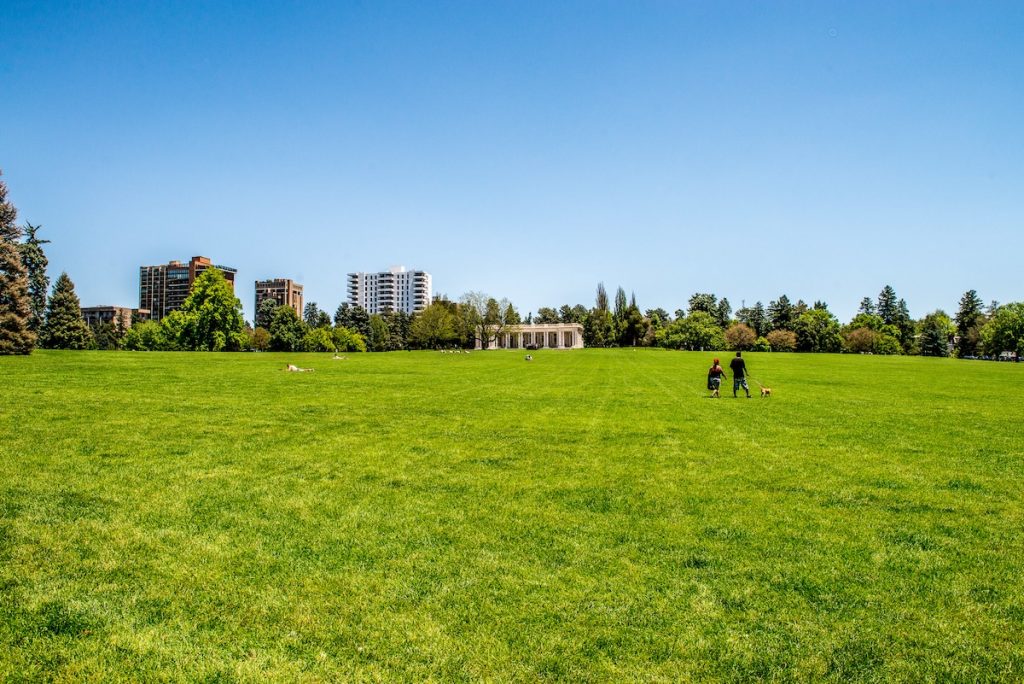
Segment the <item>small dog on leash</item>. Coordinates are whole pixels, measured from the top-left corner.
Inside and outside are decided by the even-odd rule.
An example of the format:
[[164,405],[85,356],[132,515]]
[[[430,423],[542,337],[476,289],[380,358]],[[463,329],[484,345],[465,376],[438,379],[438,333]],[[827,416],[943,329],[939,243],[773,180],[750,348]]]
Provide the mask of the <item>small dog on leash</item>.
[[762,385],[761,390],[761,398],[763,398],[770,397],[772,393],[772,389],[768,387],[763,387]]

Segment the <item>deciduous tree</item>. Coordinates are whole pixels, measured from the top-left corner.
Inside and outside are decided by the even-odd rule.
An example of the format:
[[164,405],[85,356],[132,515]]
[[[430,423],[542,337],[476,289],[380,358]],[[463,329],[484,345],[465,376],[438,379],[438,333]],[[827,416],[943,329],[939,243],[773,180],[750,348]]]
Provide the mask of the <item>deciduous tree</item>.
[[984,325],[981,331],[981,337],[984,351],[990,355],[997,355],[1005,351],[1015,352],[1019,357],[1024,357],[1024,303],[1017,302],[999,306],[988,322]]
[[808,309],[797,318],[794,331],[797,338],[797,350],[807,352],[838,352],[841,348],[840,325],[833,315],[825,309]]
[[240,351],[246,342],[243,332],[245,323],[243,317],[241,303],[219,269],[209,268],[202,272],[196,279],[175,320],[168,324],[165,336],[176,341],[178,348],[190,351]]
[[297,351],[300,347],[305,334],[305,325],[291,306],[281,305],[275,311],[271,321],[269,330],[270,338],[270,350],[275,351]]
[[381,315],[373,313],[370,317],[370,335],[367,341],[369,350],[376,352],[388,351],[390,332],[387,323]]
[[725,337],[727,348],[734,351],[746,351],[752,348],[757,338],[754,329],[743,323],[733,323],[725,332]]
[[711,314],[698,309],[682,319],[677,319],[657,333],[658,344],[671,349],[704,350],[721,350],[725,348],[725,342],[724,333]]
[[358,333],[342,326],[336,326],[332,332],[334,340],[335,346],[338,352],[366,352],[366,340]]
[[448,305],[443,302],[435,301],[418,313],[411,325],[410,334],[413,345],[417,348],[424,349],[439,349],[453,346],[456,342],[455,319]]
[[308,352],[335,352],[336,348],[333,335],[329,329],[308,326],[301,342],[301,350]]
[[781,329],[771,330],[766,336],[766,339],[770,345],[772,352],[791,352],[796,349],[797,339],[795,333],[789,330]]

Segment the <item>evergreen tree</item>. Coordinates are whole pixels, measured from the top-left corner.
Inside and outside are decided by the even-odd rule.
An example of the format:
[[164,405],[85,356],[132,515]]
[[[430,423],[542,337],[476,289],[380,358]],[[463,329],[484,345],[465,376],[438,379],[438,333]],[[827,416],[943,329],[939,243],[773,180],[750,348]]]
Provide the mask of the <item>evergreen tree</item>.
[[690,297],[688,304],[688,313],[691,314],[697,311],[701,311],[710,314],[714,318],[717,314],[717,297],[711,293],[696,293]]
[[15,225],[17,214],[16,208],[8,201],[6,184],[0,179],[0,354],[30,354],[36,342],[36,335],[29,326],[32,312],[29,291],[29,283],[17,242],[22,231]]
[[55,283],[47,305],[45,320],[40,332],[40,340],[42,347],[50,349],[70,349],[75,350],[88,349],[93,343],[92,333],[82,316],[79,299],[74,290],[74,284],[66,273],[62,273]]
[[896,324],[898,313],[898,301],[894,290],[890,285],[886,285],[879,294],[876,312],[883,320],[884,324],[891,325]]
[[255,315],[254,326],[265,330],[269,330],[270,323],[276,310],[279,305],[275,299],[268,297],[261,301]]
[[755,330],[759,336],[765,335],[769,332],[768,317],[764,306],[761,301],[757,301],[750,317],[750,324]]
[[873,315],[876,313],[876,309],[875,305],[873,301],[870,297],[864,297],[861,301],[857,312],[869,315]]
[[638,306],[634,295],[626,309],[622,323],[622,334],[620,340],[621,346],[636,346],[642,343],[647,329],[647,322],[644,317]]
[[915,342],[915,325],[910,315],[908,307],[904,299],[900,298],[897,304],[894,324],[899,330],[899,339],[904,352],[908,354],[913,353]]
[[731,317],[732,311],[730,303],[728,299],[724,297],[716,304],[714,315],[717,323],[724,329],[728,328],[731,322]]
[[949,340],[955,328],[950,319],[943,311],[939,310],[925,316],[920,325],[920,354],[926,356],[945,357],[949,355]]
[[91,332],[93,339],[93,348],[100,350],[117,350],[121,348],[122,341],[124,337],[124,332],[121,326],[119,317],[115,317],[112,321],[106,321],[100,322],[91,326]]
[[403,310],[397,310],[385,313],[383,318],[387,324],[389,332],[387,350],[392,351],[404,350],[409,348],[409,340],[411,332],[412,317]]
[[364,339],[369,339],[370,334],[369,315],[367,311],[360,306],[352,306],[346,302],[339,305],[335,313],[334,322],[335,326],[339,326],[344,327],[363,336]]
[[984,324],[983,303],[975,290],[972,289],[964,293],[959,303],[959,308],[955,318],[957,339],[956,348],[957,355],[961,357],[978,355],[980,341],[980,330]]
[[311,301],[311,302],[306,303],[303,313],[303,319],[307,326],[311,328],[316,328],[319,320],[319,311],[320,311],[316,302]]
[[550,307],[540,307],[534,320],[539,324],[552,324],[561,322],[558,312],[554,309]]
[[41,246],[51,242],[37,237],[37,232],[41,227],[26,223],[24,230],[25,237],[24,241],[20,246],[22,261],[26,269],[29,285],[30,306],[32,311],[29,323],[29,327],[33,332],[38,333],[44,321],[49,285],[49,279],[46,273],[48,262],[47,258]]
[[787,295],[783,294],[775,301],[770,302],[766,313],[769,324],[771,330],[788,330],[792,329],[794,318],[794,309]]

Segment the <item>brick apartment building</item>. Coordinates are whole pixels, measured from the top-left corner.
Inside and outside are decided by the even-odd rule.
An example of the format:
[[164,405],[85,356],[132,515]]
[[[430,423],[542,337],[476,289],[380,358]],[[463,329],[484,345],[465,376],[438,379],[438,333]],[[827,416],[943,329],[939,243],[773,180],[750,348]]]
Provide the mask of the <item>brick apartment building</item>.
[[254,314],[259,311],[260,304],[266,299],[274,299],[279,306],[286,305],[294,309],[300,318],[303,314],[303,286],[289,279],[255,280],[255,305]]
[[202,272],[209,268],[218,268],[222,273],[233,289],[237,269],[212,263],[210,259],[200,256],[195,256],[186,264],[179,261],[172,261],[167,264],[161,265],[140,267],[140,310],[149,310],[152,320],[159,320],[175,310],[180,309],[188,295],[195,280]]
[[117,321],[123,331],[131,327],[134,317],[144,321],[149,318],[149,311],[144,309],[134,309],[125,307],[100,305],[102,306],[81,307],[82,316],[86,323],[91,327],[104,323]]

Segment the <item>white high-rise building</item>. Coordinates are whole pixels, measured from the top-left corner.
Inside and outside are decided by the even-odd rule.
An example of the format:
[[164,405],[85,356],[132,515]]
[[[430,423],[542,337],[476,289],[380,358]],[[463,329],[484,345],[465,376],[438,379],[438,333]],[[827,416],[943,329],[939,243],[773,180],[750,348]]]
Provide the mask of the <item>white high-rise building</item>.
[[404,266],[395,266],[384,272],[372,273],[348,273],[348,301],[350,305],[361,307],[371,314],[399,310],[410,314],[421,311],[431,303],[431,275],[424,271],[407,271]]

